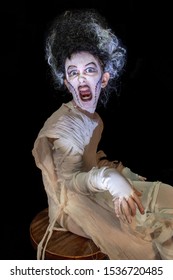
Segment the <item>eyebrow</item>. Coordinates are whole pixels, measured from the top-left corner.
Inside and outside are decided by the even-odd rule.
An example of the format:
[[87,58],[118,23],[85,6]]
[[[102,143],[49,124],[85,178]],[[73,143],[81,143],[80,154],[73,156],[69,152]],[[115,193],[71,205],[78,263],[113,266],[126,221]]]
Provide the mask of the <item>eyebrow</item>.
[[[95,62],[94,62],[90,62],[86,64],[85,67],[91,64],[93,64],[96,68],[97,66]],[[77,68],[77,66],[75,65],[69,65],[67,69],[68,70],[71,68]]]
[[86,66],[87,66],[91,64],[92,64],[97,67],[96,63],[94,62],[90,62],[85,65]]

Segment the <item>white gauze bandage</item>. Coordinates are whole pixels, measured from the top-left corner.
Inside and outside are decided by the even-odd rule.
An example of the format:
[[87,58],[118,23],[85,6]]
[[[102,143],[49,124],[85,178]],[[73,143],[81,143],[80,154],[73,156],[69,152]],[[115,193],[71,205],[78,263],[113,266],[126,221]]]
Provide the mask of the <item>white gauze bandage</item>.
[[100,191],[109,191],[113,198],[119,198],[121,201],[123,198],[128,199],[129,197],[134,191],[128,180],[113,168],[104,167],[100,168],[94,167],[88,172],[87,173],[83,172],[76,173],[72,180],[70,184],[72,188],[72,184],[77,191],[77,189],[83,192],[86,192],[86,189],[97,192]]

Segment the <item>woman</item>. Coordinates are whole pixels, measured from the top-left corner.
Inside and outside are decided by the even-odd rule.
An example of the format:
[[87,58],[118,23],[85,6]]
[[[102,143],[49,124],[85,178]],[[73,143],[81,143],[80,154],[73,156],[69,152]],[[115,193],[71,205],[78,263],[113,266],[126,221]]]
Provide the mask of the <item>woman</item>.
[[120,41],[108,26],[104,19],[96,11],[89,9],[68,11],[56,18],[48,32],[46,44],[46,57],[57,86],[61,89],[67,89],[72,95],[72,100],[62,106],[47,119],[34,144],[33,153],[36,164],[41,170],[44,184],[48,199],[50,223],[44,236],[38,247],[38,258],[43,257],[47,245],[42,248],[44,240],[49,239],[54,228],[62,228],[82,236],[92,239],[99,248],[111,259],[173,259],[173,187],[159,182],[147,182],[145,178],[132,173],[130,169],[115,162],[108,162],[103,151],[97,151],[103,128],[101,117],[95,112],[99,102],[106,104],[109,94],[116,89],[116,82],[119,77],[125,63],[126,50]]

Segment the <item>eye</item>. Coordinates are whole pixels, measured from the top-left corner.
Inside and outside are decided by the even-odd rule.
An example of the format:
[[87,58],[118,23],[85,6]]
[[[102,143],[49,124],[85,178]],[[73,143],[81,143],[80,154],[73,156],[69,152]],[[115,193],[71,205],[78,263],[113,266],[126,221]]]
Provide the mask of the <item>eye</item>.
[[71,77],[75,77],[77,74],[78,73],[77,70],[72,70],[68,72],[68,76]]
[[96,73],[97,71],[97,69],[93,67],[89,67],[85,69],[85,72],[88,73]]

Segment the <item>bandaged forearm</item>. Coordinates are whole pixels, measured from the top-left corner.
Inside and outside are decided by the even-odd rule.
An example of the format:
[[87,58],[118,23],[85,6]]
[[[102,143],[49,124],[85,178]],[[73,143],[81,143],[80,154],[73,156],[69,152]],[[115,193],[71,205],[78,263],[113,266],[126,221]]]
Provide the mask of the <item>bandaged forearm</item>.
[[129,182],[118,172],[115,169],[111,168],[104,167],[99,169],[94,167],[88,172],[81,172],[74,174],[72,178],[69,182],[69,186],[74,190],[81,193],[96,192],[105,191],[109,191],[112,196],[115,197],[123,198],[123,197],[127,199],[133,192],[133,190]]
[[55,150],[54,148],[53,154],[55,169],[57,172],[57,176],[61,182],[62,180],[68,188],[79,193],[86,194],[86,195],[95,192],[109,191],[113,197],[123,197],[128,198],[133,191],[129,181],[114,168],[106,167],[97,168],[99,167],[93,167],[90,171],[86,172],[82,172],[82,155],[74,150],[71,146],[67,146],[63,143],[66,141],[61,141],[58,138],[54,143]]

